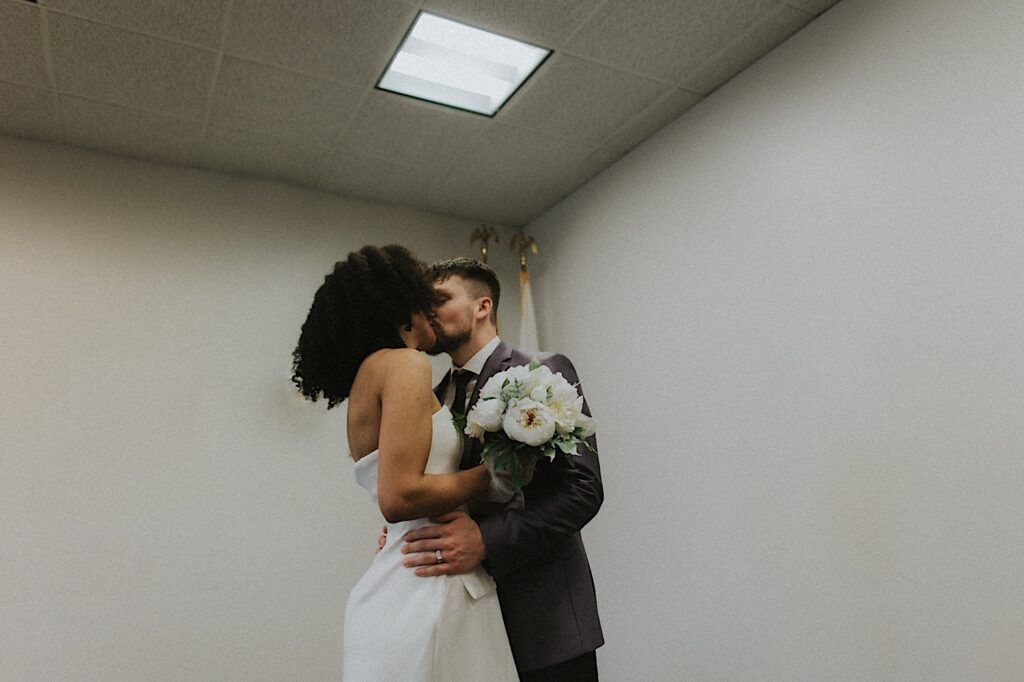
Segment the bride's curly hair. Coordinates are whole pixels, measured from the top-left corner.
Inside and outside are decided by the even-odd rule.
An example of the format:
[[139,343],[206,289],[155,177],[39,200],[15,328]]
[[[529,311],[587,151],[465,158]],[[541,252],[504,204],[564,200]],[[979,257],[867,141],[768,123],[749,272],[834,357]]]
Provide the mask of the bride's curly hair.
[[292,381],[306,398],[314,402],[322,395],[327,401],[330,410],[348,397],[359,366],[368,355],[382,348],[402,348],[404,344],[398,332],[400,326],[408,326],[414,312],[429,313],[435,295],[427,275],[427,266],[401,245],[388,245],[382,247],[368,246],[349,254],[347,260],[337,262],[315,294],[309,313],[302,327],[298,344],[293,354]]

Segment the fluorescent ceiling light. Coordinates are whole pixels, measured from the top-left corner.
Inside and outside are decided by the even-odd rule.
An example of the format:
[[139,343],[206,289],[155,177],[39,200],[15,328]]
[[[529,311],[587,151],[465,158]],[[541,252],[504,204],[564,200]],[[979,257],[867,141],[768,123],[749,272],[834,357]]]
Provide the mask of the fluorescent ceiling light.
[[477,29],[421,11],[376,87],[382,89],[490,116],[494,114],[550,54],[549,50]]

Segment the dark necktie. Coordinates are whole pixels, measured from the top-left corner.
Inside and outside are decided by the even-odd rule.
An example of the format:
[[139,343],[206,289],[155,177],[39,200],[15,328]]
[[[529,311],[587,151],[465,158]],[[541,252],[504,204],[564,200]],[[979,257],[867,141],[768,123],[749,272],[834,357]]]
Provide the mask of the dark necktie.
[[475,373],[468,370],[460,369],[454,371],[455,388],[454,399],[450,410],[455,413],[462,414],[466,414],[466,395],[468,382],[475,376]]

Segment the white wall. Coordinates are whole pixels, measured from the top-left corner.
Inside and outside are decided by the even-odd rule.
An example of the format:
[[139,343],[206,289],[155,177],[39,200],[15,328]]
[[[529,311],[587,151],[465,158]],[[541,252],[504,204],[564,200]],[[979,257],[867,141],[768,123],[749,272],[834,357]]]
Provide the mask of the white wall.
[[[467,239],[475,223],[266,183],[155,165],[0,137],[0,567],[0,680],[339,680],[344,598],[371,559],[380,519],[353,480],[345,454],[342,408],[331,412],[299,399],[290,381],[291,354],[314,292],[334,262],[365,243],[403,242],[427,260],[474,253]],[[504,330],[515,339],[515,260],[497,250],[494,258],[510,288]]]
[[530,226],[549,254],[534,268],[542,341],[574,357],[598,422],[607,502],[586,532],[608,643],[598,654],[605,680],[1020,680],[1024,670],[1024,131],[1024,3],[1001,0],[846,0]]

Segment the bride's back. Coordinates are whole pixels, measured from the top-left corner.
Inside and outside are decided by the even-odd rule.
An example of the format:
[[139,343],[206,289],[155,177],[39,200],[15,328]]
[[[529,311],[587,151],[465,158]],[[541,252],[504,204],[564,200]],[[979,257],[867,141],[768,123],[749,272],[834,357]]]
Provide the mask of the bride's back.
[[381,349],[366,357],[361,364],[354,379],[348,401],[346,422],[349,451],[352,455],[353,459],[357,461],[378,448],[382,412],[381,397],[388,355],[394,352],[398,349]]

